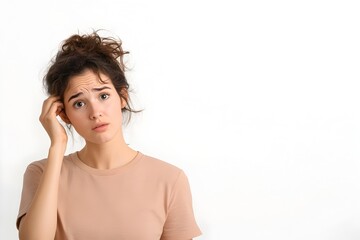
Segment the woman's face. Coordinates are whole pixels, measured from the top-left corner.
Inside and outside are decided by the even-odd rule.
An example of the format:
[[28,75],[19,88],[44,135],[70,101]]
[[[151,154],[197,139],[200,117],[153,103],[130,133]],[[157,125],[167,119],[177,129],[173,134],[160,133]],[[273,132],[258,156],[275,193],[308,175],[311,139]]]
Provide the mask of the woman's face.
[[122,136],[122,114],[121,109],[126,105],[125,101],[121,99],[108,76],[101,74],[100,75],[102,82],[100,80],[97,74],[90,70],[85,70],[84,72],[71,78],[70,78],[68,86],[64,94],[64,103],[67,122],[73,125],[75,129],[86,141],[99,144],[108,142],[118,137]]

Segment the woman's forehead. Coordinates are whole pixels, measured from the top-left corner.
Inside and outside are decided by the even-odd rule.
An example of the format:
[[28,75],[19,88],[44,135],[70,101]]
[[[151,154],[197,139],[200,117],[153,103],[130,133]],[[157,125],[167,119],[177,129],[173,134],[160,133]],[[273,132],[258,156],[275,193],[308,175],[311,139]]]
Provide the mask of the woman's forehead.
[[65,91],[65,94],[70,93],[75,91],[91,89],[95,87],[100,87],[106,85],[112,85],[110,80],[109,77],[104,74],[100,73],[99,74],[99,75],[90,70],[86,70],[86,71],[78,75],[71,77],[69,80],[67,88]]

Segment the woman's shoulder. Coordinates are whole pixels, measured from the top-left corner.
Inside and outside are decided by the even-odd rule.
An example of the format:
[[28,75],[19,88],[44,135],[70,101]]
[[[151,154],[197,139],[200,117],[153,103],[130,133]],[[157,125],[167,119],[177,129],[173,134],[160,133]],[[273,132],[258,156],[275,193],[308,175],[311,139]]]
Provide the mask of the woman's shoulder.
[[154,174],[158,176],[162,176],[166,178],[176,178],[181,174],[183,174],[183,170],[180,167],[166,161],[160,158],[151,156],[144,154],[142,154],[141,164],[139,164],[141,169],[145,172],[149,173],[150,174]]
[[176,172],[181,171],[183,170],[179,167],[160,158],[151,156],[145,154],[141,154],[143,155],[142,157],[143,159],[142,163],[148,167],[153,167],[157,169],[161,169],[169,171],[174,171]]

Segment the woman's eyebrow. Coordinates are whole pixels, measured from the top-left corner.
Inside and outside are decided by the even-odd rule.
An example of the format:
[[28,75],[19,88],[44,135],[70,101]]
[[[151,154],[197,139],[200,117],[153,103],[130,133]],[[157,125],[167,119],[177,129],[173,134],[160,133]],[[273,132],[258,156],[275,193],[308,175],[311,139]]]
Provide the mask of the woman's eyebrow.
[[76,94],[75,94],[70,97],[68,101],[69,102],[71,102],[69,101],[73,99],[76,98],[82,94],[84,93],[81,92]]
[[107,86],[105,86],[103,87],[97,88],[93,88],[92,91],[97,91],[95,92],[101,91],[105,89],[110,89],[111,91],[111,88]]
[[[111,88],[107,86],[103,86],[105,87],[95,88],[93,88],[92,91],[98,92],[103,90],[106,89],[110,89],[111,91]],[[83,94],[84,93],[81,92],[77,93],[71,96],[68,101],[69,102],[73,99],[78,97],[79,96]]]

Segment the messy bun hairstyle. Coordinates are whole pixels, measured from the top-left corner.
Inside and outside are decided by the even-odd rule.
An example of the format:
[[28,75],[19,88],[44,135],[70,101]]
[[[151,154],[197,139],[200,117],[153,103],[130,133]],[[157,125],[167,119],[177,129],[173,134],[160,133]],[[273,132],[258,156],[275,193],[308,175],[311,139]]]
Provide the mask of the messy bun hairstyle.
[[109,37],[100,37],[97,30],[90,34],[80,35],[79,34],[73,35],[64,41],[56,56],[51,62],[47,73],[44,78],[44,84],[48,94],[58,96],[63,100],[65,91],[68,85],[69,79],[74,76],[80,74],[85,70],[89,69],[99,76],[101,82],[100,72],[108,76],[111,80],[121,99],[126,100],[126,105],[122,110],[123,114],[125,112],[129,113],[128,120],[130,120],[131,112],[139,112],[132,109],[130,105],[130,99],[128,93],[129,85],[125,75],[126,66],[123,61],[124,55],[130,53],[122,49],[122,43],[120,39],[116,39]]

